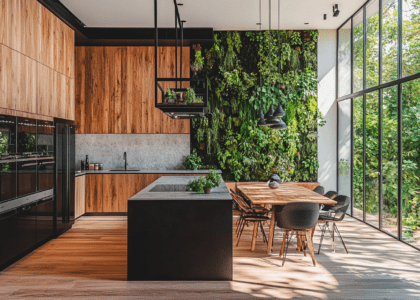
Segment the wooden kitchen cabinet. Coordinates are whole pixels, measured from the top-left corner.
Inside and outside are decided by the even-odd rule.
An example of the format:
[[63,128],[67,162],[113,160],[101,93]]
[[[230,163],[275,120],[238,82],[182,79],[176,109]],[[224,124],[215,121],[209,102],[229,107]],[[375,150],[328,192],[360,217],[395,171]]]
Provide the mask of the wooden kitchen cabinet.
[[38,73],[39,75],[37,89],[38,99],[37,103],[38,107],[38,114],[71,120],[74,120],[75,116],[74,84],[74,79],[68,77],[48,67],[38,63]]
[[85,213],[85,197],[86,191],[85,193],[86,176],[79,176],[75,178],[75,219],[79,217]]
[[110,213],[114,212],[127,213],[127,200],[158,179],[163,176],[192,176],[187,174],[183,175],[175,174],[176,175],[166,174],[89,174],[84,176],[86,177],[86,200],[86,213]]
[[40,38],[41,32],[41,9],[42,5],[36,0],[0,0],[0,43],[33,59],[39,61],[41,52],[41,42]]
[[14,109],[31,113],[37,113],[36,98],[36,76],[37,72],[36,65],[36,61],[9,48],[3,45],[0,45],[0,96],[0,107],[10,109]]

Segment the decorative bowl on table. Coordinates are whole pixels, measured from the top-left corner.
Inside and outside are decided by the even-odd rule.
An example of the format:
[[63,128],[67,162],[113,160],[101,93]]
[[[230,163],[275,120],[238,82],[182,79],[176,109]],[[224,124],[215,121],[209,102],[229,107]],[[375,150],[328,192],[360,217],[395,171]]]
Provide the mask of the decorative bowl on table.
[[273,181],[269,182],[268,186],[272,189],[277,189],[281,186],[280,185],[277,181]]

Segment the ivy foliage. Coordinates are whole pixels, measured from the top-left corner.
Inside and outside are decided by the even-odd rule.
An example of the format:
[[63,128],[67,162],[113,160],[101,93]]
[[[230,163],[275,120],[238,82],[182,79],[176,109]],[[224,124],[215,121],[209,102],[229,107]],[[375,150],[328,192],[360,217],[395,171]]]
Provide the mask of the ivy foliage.
[[[206,167],[214,167],[223,169],[224,179],[240,181],[247,180],[266,180],[273,171],[277,173],[286,181],[312,181],[317,179],[318,162],[317,157],[317,126],[325,124],[317,106],[317,74],[316,47],[318,31],[271,31],[264,32],[220,32],[215,34],[213,46],[202,49],[204,64],[202,71],[195,76],[209,78],[209,108],[212,115],[211,122],[207,119],[194,120],[192,131],[194,137],[192,147]],[[257,126],[257,117],[261,106],[265,113],[272,104],[275,109],[280,102],[286,112],[285,121],[288,128],[282,131]]]

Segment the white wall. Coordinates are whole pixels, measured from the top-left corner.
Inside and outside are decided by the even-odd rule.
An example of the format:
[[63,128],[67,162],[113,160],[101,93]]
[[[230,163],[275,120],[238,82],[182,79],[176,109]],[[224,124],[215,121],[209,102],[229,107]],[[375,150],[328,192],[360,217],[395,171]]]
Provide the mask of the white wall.
[[337,168],[336,164],[337,158],[337,117],[336,94],[336,30],[319,30],[318,47],[318,106],[326,122],[326,126],[317,128],[319,136],[318,141],[318,158],[320,167],[318,171],[318,180],[326,191],[332,190],[337,191]]

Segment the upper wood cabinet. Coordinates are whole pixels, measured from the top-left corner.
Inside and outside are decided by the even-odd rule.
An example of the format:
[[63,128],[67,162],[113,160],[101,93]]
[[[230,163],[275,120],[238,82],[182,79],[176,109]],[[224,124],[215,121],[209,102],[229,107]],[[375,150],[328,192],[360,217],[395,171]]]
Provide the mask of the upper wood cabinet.
[[0,23],[0,43],[1,43],[33,59],[39,61],[41,52],[41,41],[40,37],[41,33],[41,9],[42,5],[35,0],[0,0],[0,14],[1,18]]
[[0,0],[0,43],[37,61],[69,77],[74,78],[74,44],[75,40],[74,31],[36,0]]
[[[107,134],[120,133],[126,134],[135,133],[163,133],[167,134],[176,133],[190,133],[190,120],[175,120],[170,118],[158,109],[155,108],[155,88],[154,47],[76,47],[76,123],[77,133]],[[175,77],[175,47],[159,47],[159,77]],[[183,77],[189,77],[190,69],[190,47],[185,47],[183,51]],[[164,84],[165,88],[170,86]],[[180,64],[180,55],[178,59]]]
[[63,119],[74,120],[75,115],[74,84],[74,79],[68,77],[48,67],[38,63],[38,80],[37,91],[38,97],[37,106],[38,114],[57,117]]
[[3,45],[0,45],[0,57],[1,62],[0,69],[0,107],[5,108],[18,110],[30,113],[37,113],[36,95],[37,62],[28,57],[21,54]]
[[41,12],[42,19],[41,26],[42,24],[41,35],[41,46],[42,50],[41,55],[41,63],[63,74],[72,78],[74,77],[74,31],[70,28],[44,7],[42,7]]

